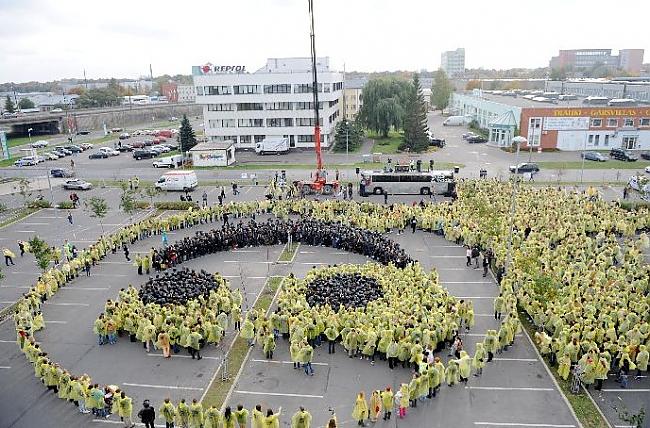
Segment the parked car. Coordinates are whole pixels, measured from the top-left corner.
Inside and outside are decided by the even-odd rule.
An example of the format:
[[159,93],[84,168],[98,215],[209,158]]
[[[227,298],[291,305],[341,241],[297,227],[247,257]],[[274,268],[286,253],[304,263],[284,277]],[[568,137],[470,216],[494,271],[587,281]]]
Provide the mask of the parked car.
[[135,148],[133,149],[139,148],[143,148],[145,147],[145,143],[142,141],[135,141],[130,143],[131,147]]
[[94,147],[93,144],[89,143],[83,143],[79,146],[85,150],[92,149]]
[[179,149],[179,145],[175,143],[171,142],[168,142],[164,144],[165,146],[170,148],[172,150],[177,150]]
[[511,173],[516,173],[514,172],[522,173],[539,172],[539,168],[537,164],[533,163],[521,163],[517,166],[511,165],[509,169]]
[[134,150],[133,146],[129,144],[123,144],[120,146],[118,146],[117,150],[120,152],[129,152]]
[[72,155],[73,152],[65,147],[61,146],[56,146],[55,149],[56,151],[60,151],[62,152],[66,155]]
[[148,147],[154,145],[154,141],[152,140],[144,140],[143,142],[146,147]]
[[119,127],[116,127],[111,129],[111,133],[119,133],[123,132],[124,129]]
[[27,166],[33,166],[38,164],[38,162],[34,157],[30,156],[26,156],[22,158],[21,158],[14,162],[14,166],[20,167]]
[[31,147],[36,148],[43,148],[48,146],[49,144],[49,142],[44,140],[40,140],[31,144]]
[[45,159],[48,160],[55,160],[59,159],[60,156],[52,152],[46,152],[42,154]]
[[586,160],[602,162],[604,162],[608,159],[605,156],[598,152],[589,151],[587,152],[581,153],[581,158],[583,158]]
[[639,160],[637,159],[639,158],[629,152],[621,148],[612,148],[609,155],[611,159],[615,159],[618,160],[631,162]]
[[76,135],[88,135],[92,132],[89,130],[78,130],[76,133]]
[[157,156],[157,153],[147,149],[138,149],[133,151],[133,158],[137,160],[145,159],[149,159],[153,158]]
[[37,163],[41,163],[46,161],[47,160],[44,156],[40,155],[37,155],[33,157],[35,158]]
[[160,154],[164,152],[163,146],[157,145],[149,148],[149,150],[157,154]]
[[120,152],[112,148],[108,147],[102,147],[98,150],[101,152],[103,152],[110,156],[117,156],[121,153]]
[[92,188],[92,184],[83,180],[77,179],[70,179],[72,180],[68,180],[63,184],[63,188],[66,190],[89,190]]
[[645,160],[650,160],[650,152],[642,152],[640,155],[641,158]]
[[128,139],[131,137],[129,133],[123,133],[119,135],[119,139],[121,140]]
[[485,143],[488,141],[487,138],[484,137],[479,135],[475,135],[467,138],[466,141],[471,144],[478,143]]
[[97,151],[99,152],[92,153],[89,155],[89,159],[104,159],[109,157],[110,156],[106,153],[101,151]]
[[644,170],[645,170],[646,173],[650,173],[650,166],[646,166]]
[[68,156],[72,154],[70,151],[63,149],[54,149],[52,152],[57,155],[61,158],[62,157]]
[[80,147],[76,145],[68,145],[64,148],[74,153],[79,153],[83,152],[83,149]]
[[650,193],[650,179],[644,176],[636,176],[636,175],[629,178],[628,184],[631,188],[640,192],[646,193]]
[[473,132],[469,132],[462,134],[462,138],[465,140],[466,140],[470,137],[476,136],[478,135]]
[[66,168],[54,168],[50,170],[50,173],[52,177],[61,178],[67,178],[74,177],[75,173],[71,170]]

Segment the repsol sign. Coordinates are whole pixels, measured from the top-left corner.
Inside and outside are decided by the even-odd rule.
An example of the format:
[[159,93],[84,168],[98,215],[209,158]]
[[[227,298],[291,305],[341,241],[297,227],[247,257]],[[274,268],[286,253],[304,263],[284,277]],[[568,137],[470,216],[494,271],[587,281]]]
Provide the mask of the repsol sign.
[[199,67],[200,71],[204,74],[209,74],[230,73],[246,73],[246,68],[242,65],[213,65],[209,63]]

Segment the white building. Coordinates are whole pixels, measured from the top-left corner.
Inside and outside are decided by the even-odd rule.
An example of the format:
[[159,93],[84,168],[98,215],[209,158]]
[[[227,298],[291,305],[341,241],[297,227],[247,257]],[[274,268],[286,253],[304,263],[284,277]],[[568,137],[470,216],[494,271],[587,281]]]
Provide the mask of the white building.
[[[265,66],[253,73],[247,73],[244,66],[217,66],[210,64],[192,67],[197,104],[203,105],[205,135],[212,141],[233,140],[237,148],[254,149],[256,143],[267,137],[287,137],[292,148],[305,148],[314,147],[314,121],[311,63],[310,58],[270,58]],[[329,69],[329,57],[317,58],[321,143],[324,148],[334,144],[335,126],[339,119],[339,101],[343,94],[343,74]]]
[[449,77],[453,77],[458,76],[464,74],[465,70],[465,52],[464,48],[459,48],[455,50],[443,52],[441,55],[441,67]]
[[203,142],[196,145],[189,150],[193,165],[199,167],[224,166],[229,166],[235,162],[235,153],[234,142],[227,140],[226,141],[214,142]]
[[196,95],[194,85],[177,85],[177,95],[178,97],[177,102],[182,103],[194,103],[196,100]]

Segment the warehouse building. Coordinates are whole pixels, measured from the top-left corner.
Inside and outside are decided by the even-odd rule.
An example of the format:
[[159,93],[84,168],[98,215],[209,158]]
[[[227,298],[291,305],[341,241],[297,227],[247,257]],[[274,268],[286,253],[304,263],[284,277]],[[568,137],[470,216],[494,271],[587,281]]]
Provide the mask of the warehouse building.
[[650,106],[622,107],[596,106],[592,107],[583,105],[581,100],[559,101],[555,103],[536,101],[519,97],[501,96],[476,91],[472,94],[454,94],[451,105],[454,114],[471,116],[481,128],[489,130],[490,135],[488,144],[501,147],[511,146],[513,136],[521,135],[527,138],[529,145],[522,147],[548,150],[557,149],[567,151],[592,150],[618,148],[633,150],[650,150]]
[[[291,148],[314,148],[314,139],[313,80],[310,58],[270,58],[264,67],[252,73],[247,72],[246,67],[241,65],[212,65],[194,66],[192,71],[196,96],[196,103],[203,106],[205,134],[211,141],[233,140],[237,149],[254,149],[255,144],[269,137],[283,137],[288,139]],[[343,74],[329,69],[329,57],[317,58],[319,105],[322,147],[330,147],[334,142],[335,128],[339,119],[339,102],[343,96]]]

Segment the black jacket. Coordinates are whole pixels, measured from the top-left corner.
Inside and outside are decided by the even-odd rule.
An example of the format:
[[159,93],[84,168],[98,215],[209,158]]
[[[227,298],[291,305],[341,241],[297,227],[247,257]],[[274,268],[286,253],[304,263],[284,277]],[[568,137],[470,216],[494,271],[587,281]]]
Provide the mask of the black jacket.
[[148,407],[146,408],[142,408],[138,413],[138,417],[142,420],[140,421],[144,423],[149,422],[154,422],[155,420],[155,411],[153,407]]

